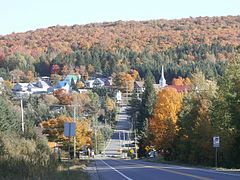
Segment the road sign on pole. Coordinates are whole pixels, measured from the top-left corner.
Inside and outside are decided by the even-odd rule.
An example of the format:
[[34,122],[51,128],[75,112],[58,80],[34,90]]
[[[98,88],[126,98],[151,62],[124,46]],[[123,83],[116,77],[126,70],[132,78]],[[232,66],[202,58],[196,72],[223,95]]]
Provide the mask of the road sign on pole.
[[214,136],[213,139],[213,147],[216,148],[220,147],[220,137],[218,136]]
[[64,136],[69,137],[75,136],[76,127],[76,123],[72,122],[65,122],[64,125]]
[[68,157],[68,175],[70,171],[69,172],[70,160],[70,137],[75,136],[76,127],[76,123],[74,122],[64,122],[64,136],[68,137],[68,154],[69,152]]
[[217,166],[218,162],[217,164],[218,158],[218,149],[220,146],[220,137],[218,136],[214,136],[213,139],[213,146],[215,149],[215,167],[217,167]]

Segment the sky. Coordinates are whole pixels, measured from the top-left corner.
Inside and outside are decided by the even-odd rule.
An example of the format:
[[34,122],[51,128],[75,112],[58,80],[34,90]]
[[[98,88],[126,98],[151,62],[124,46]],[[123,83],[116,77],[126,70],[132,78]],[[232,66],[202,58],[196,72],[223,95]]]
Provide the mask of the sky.
[[240,0],[0,0],[0,35],[10,34],[13,32],[23,32],[40,28],[44,28],[57,25],[64,25],[85,24],[99,22],[109,22],[121,20],[125,21],[132,20],[136,20],[169,19],[176,19],[192,17],[207,16],[217,16],[236,15],[240,15]]

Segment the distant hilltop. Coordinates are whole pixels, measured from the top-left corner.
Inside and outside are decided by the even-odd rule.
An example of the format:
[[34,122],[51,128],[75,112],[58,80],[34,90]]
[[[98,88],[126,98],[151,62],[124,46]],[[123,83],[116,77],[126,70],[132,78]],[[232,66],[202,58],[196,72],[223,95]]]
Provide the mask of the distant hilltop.
[[39,29],[32,31],[28,31],[24,33],[14,33],[0,37],[0,50],[7,47],[9,53],[18,51],[24,53],[29,54],[34,57],[37,57],[44,52],[50,46],[59,51],[65,53],[71,53],[74,48],[90,49],[90,48],[95,47],[111,51],[114,51],[120,48],[126,48],[133,51],[141,52],[147,48],[151,52],[162,51],[170,48],[174,48],[179,45],[186,44],[210,44],[214,42],[220,43],[222,46],[227,45],[238,46],[240,41],[240,16],[224,16],[222,17],[203,17],[169,20],[159,19],[161,20],[138,21],[121,21],[111,22],[95,23],[84,25],[62,26],[55,26]]

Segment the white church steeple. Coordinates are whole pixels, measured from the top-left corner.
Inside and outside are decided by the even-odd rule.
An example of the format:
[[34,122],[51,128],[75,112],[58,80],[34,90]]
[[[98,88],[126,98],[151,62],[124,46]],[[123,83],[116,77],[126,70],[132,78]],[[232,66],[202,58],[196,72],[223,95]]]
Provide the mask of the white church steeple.
[[164,77],[164,73],[163,66],[162,66],[161,79],[160,77],[159,84],[160,88],[164,88],[167,84],[166,85],[166,81]]

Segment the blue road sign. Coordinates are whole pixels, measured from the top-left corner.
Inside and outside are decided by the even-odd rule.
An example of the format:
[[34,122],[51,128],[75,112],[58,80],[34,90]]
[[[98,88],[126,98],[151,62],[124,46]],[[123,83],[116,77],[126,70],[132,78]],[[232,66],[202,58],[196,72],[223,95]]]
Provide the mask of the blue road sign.
[[70,137],[75,136],[76,127],[76,123],[72,122],[65,122],[64,125],[64,136],[66,137]]

